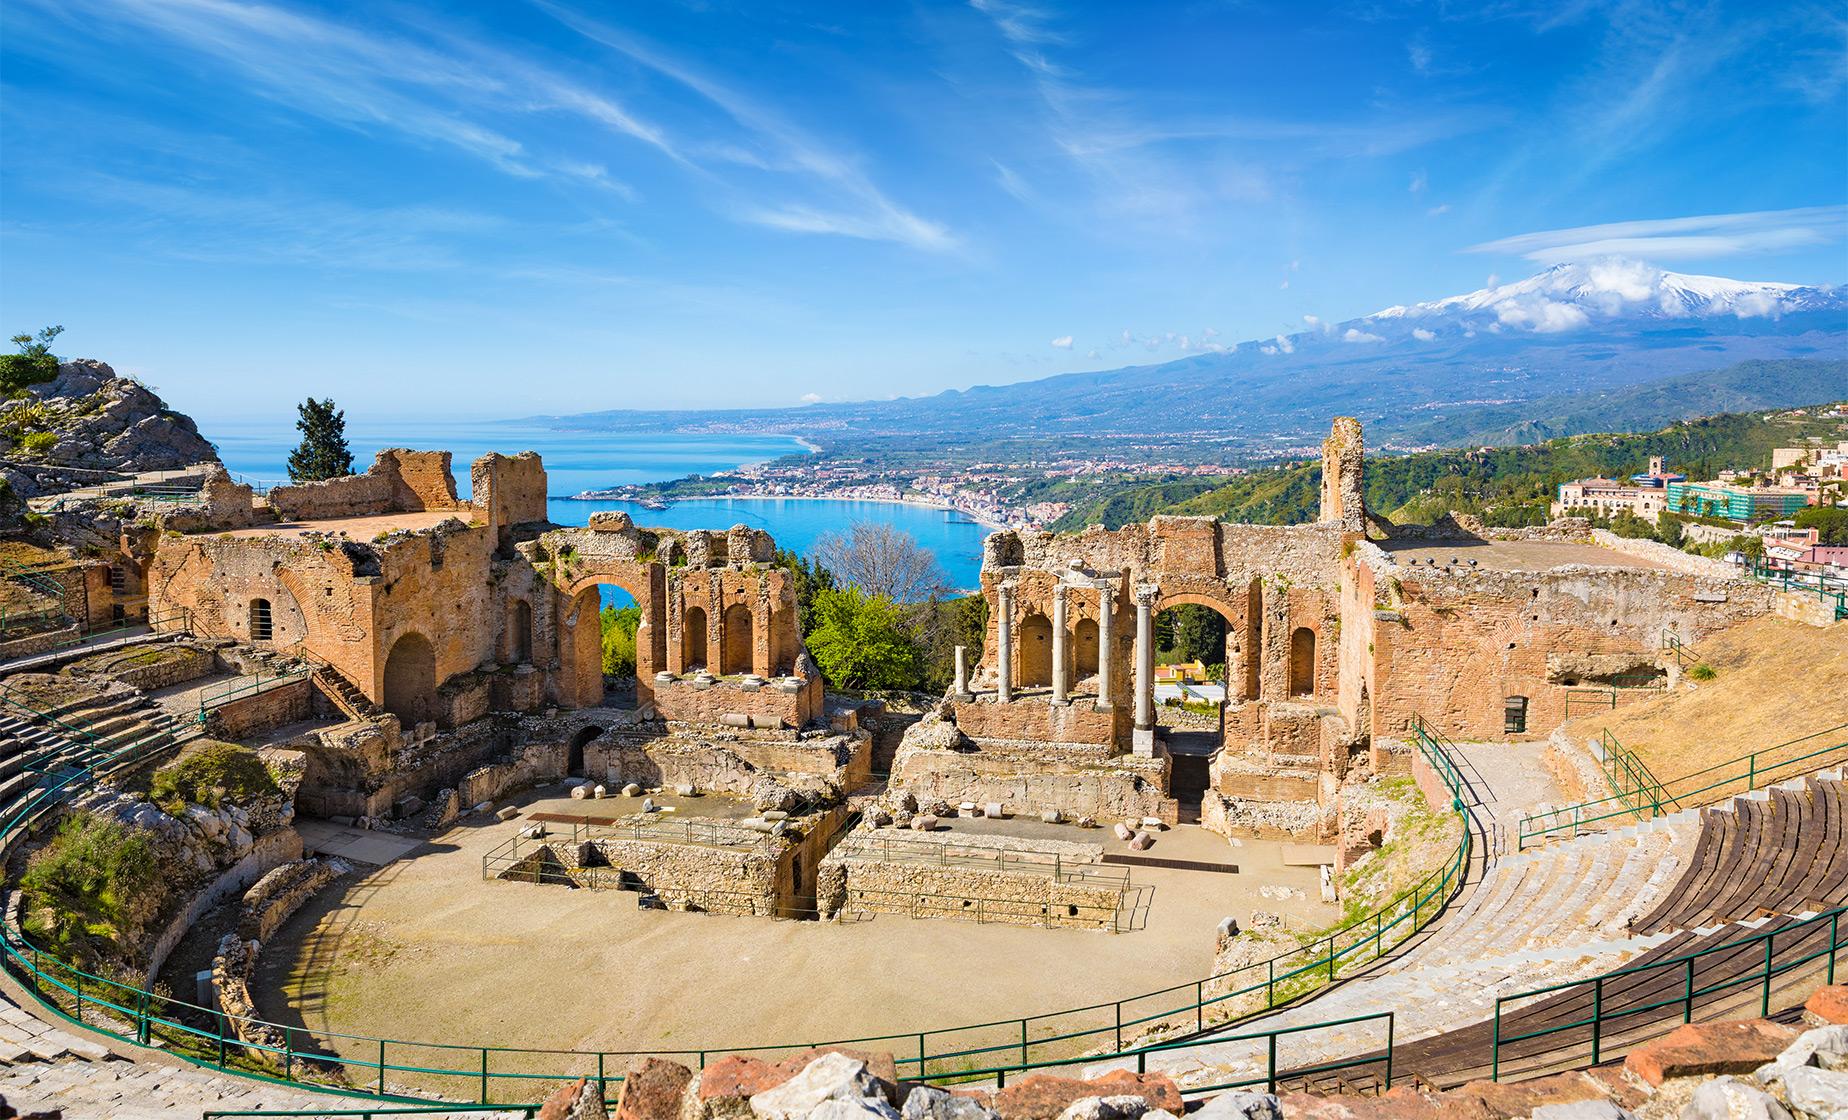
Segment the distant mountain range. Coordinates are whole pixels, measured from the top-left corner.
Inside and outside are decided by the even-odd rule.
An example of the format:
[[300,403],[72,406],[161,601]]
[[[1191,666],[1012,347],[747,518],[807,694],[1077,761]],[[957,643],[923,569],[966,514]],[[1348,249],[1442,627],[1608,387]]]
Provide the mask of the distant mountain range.
[[811,436],[825,444],[838,432],[875,437],[1062,437],[1070,434],[1221,439],[1250,454],[1318,441],[1332,414],[1356,414],[1368,425],[1370,445],[1403,446],[1463,440],[1508,442],[1586,430],[1577,423],[1612,422],[1653,426],[1709,411],[1778,407],[1848,396],[1848,287],[1815,287],[1678,274],[1626,259],[1556,265],[1531,278],[1449,298],[1406,306],[1155,365],[1062,375],[1002,386],[981,386],[919,398],[757,410],[600,412],[544,419],[560,427],[605,430],[758,430]]

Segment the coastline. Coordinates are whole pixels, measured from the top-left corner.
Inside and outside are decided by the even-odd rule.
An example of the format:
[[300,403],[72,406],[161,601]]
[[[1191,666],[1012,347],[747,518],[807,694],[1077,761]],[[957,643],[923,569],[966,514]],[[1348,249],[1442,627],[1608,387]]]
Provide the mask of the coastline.
[[[995,531],[1006,530],[1008,526],[944,503],[919,500],[832,495],[709,494],[705,495],[666,498],[661,500],[671,503],[720,500],[769,502],[792,501],[863,502],[907,506],[956,513],[977,524]],[[578,494],[563,496],[565,500],[588,501],[619,501],[635,505],[643,505],[637,500]]]

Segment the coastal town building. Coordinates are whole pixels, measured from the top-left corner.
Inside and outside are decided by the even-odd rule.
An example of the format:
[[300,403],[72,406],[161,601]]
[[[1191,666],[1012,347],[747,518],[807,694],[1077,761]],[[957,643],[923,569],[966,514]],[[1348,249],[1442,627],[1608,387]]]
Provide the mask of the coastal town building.
[[1644,486],[1598,477],[1559,484],[1556,500],[1551,505],[1551,516],[1611,517],[1623,511],[1653,524],[1666,506],[1665,487]]
[[1667,512],[1680,514],[1721,518],[1742,523],[1787,517],[1813,503],[1813,492],[1794,487],[1745,485],[1723,480],[1706,482],[1672,482],[1667,485]]

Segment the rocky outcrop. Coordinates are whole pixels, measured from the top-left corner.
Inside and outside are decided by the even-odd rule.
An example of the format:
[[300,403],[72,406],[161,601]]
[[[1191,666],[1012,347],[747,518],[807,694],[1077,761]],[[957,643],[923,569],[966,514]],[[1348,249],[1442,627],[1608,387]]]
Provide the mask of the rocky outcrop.
[[62,491],[98,481],[94,476],[58,470],[62,467],[129,473],[175,469],[218,460],[215,448],[201,436],[193,419],[171,409],[157,394],[134,379],[118,376],[109,365],[88,358],[61,363],[56,379],[33,387],[20,399],[0,402],[0,456],[9,461],[0,474],[20,499]]

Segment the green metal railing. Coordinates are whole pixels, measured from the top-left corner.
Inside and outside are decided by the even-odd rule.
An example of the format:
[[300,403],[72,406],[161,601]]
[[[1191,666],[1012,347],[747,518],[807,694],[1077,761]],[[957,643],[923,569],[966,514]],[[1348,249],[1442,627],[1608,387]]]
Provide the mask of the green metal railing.
[[[1574,836],[1618,818],[1637,820],[1653,819],[1688,805],[1706,804],[1730,793],[1748,792],[1768,784],[1824,768],[1832,761],[1848,762],[1848,722],[1737,757],[1661,782],[1643,768],[1631,779],[1621,763],[1614,777],[1607,747],[1606,774],[1611,777],[1615,792],[1609,796],[1523,817],[1519,824],[1517,848],[1524,848],[1529,841],[1563,833]],[[1828,745],[1807,749],[1791,757],[1775,757],[1781,752],[1821,739]],[[1632,753],[1624,752],[1637,768],[1642,766]]]
[[161,634],[177,634],[189,632],[192,626],[191,610],[187,608],[177,608],[158,615],[150,615],[145,621],[112,623],[106,626],[81,628],[73,635],[15,660],[54,657],[93,646],[99,651],[111,647],[107,644],[114,639],[124,640]]
[[213,710],[238,700],[272,690],[277,687],[306,680],[313,674],[315,666],[303,664],[279,673],[265,673],[260,670],[256,673],[240,677],[203,690],[198,696],[198,720],[204,724]]
[[202,1120],[232,1120],[236,1118],[290,1117],[302,1118],[353,1117],[369,1120],[374,1117],[423,1116],[444,1116],[456,1114],[517,1114],[530,1120],[541,1110],[541,1105],[513,1105],[450,1104],[446,1105],[400,1106],[385,1108],[336,1109],[320,1108],[296,1109],[267,1109],[232,1111],[208,1110],[201,1114]]
[[[1504,1049],[1517,1043],[1575,1032],[1587,1032],[1592,1066],[1602,1062],[1608,1024],[1680,1006],[1684,1023],[1692,1022],[1696,1004],[1704,999],[1761,985],[1758,1015],[1769,1016],[1775,979],[1826,958],[1826,983],[1835,983],[1837,953],[1848,946],[1843,940],[1842,917],[1848,910],[1838,908],[1679,956],[1610,971],[1588,979],[1564,982],[1497,998],[1493,1018],[1491,1080],[1500,1080]],[[1587,1014],[1515,1034],[1503,1034],[1505,1007],[1512,1002],[1583,991],[1589,988],[1590,1006]],[[1748,973],[1732,973],[1715,982],[1702,985],[1696,982],[1698,963],[1722,953],[1730,954],[1762,944],[1762,957]],[[1827,928],[1827,938],[1824,947],[1778,960],[1775,953],[1776,938],[1786,937],[1786,949]],[[1607,989],[1627,980],[1643,997],[1613,1006],[1606,998]],[[1650,994],[1658,979],[1679,972],[1681,983],[1660,984],[1656,995]],[[1569,1039],[1548,1048],[1560,1049],[1573,1044]]]
[[0,634],[19,629],[42,629],[45,625],[68,617],[65,588],[59,583],[44,576],[42,570],[0,561],[0,581],[19,585],[33,595],[52,600],[52,605],[19,609],[0,608]]
[[[592,1075],[605,1088],[628,1061],[647,1056],[675,1058],[703,1068],[710,1057],[799,1051],[815,1045],[886,1044],[899,1067],[916,1079],[991,1076],[1074,1062],[1101,1062],[1175,1048],[1179,1043],[1137,1049],[1125,1046],[1139,1032],[1162,1028],[1198,1035],[1223,1023],[1207,1014],[1227,1010],[1225,1022],[1287,1003],[1337,978],[1342,967],[1375,961],[1441,913],[1466,874],[1472,841],[1465,826],[1452,859],[1379,909],[1279,956],[1231,971],[1131,997],[1043,1014],[949,1028],[816,1042],[678,1049],[586,1051],[428,1043],[331,1032],[317,1032],[224,1014],[78,969],[42,950],[9,924],[0,933],[6,967],[54,1014],[126,1041],[153,1045],[203,1065],[275,1081],[344,1089],[365,1083],[374,1097],[392,1096],[387,1080],[395,1074],[465,1084],[486,1104],[495,1088]],[[1420,740],[1419,748],[1453,794],[1453,807],[1461,806],[1462,779],[1437,737]],[[24,809],[0,828],[0,847],[23,820]],[[54,788],[63,792],[94,772],[88,768]],[[1019,1056],[1017,1063],[981,1065],[1002,1054]],[[281,1046],[258,1040],[257,1031],[283,1039]],[[1226,1007],[1241,998],[1247,1002],[1234,1016]],[[1082,1053],[1098,1044],[1109,1048],[1105,1053]],[[1308,1028],[1287,1028],[1270,1035],[1285,1035]]]
[[1643,819],[1643,807],[1647,805],[1650,819],[1682,808],[1681,801],[1671,794],[1640,757],[1623,746],[1607,728],[1600,732],[1601,766],[1613,795],[1631,806],[1638,819]]
[[1678,635],[1666,629],[1662,636],[1662,649],[1674,657],[1679,670],[1685,671],[1702,660],[1699,654],[1691,647],[1682,642]]

